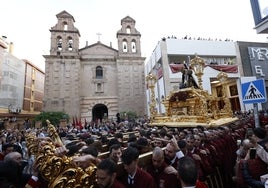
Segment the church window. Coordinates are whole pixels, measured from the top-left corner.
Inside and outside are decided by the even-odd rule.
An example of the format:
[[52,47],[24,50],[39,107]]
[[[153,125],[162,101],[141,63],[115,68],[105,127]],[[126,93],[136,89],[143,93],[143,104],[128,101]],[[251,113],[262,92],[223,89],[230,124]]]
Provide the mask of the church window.
[[62,48],[62,39],[59,35],[59,37],[57,37],[57,50],[60,50],[61,52]]
[[97,66],[96,69],[96,79],[102,79],[103,77],[103,68],[101,66]]
[[71,37],[69,37],[68,40],[68,50],[71,51],[73,50],[73,41]]
[[63,26],[64,31],[67,31],[68,29],[68,25],[66,21],[65,23],[64,21]]
[[127,41],[125,39],[122,43],[123,48],[123,52],[128,52],[127,45]]
[[130,26],[127,26],[126,31],[127,34],[130,34],[131,33],[131,29]]
[[132,53],[136,53],[136,43],[134,39],[131,43],[131,47]]
[[97,90],[98,92],[102,91],[102,88],[101,85],[102,87],[101,83],[97,83]]

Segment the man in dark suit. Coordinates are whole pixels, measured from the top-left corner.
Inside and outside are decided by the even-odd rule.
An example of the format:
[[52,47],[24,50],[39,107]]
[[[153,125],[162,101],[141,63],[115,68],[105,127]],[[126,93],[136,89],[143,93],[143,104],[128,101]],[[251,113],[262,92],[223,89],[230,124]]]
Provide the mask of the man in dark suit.
[[177,188],[181,186],[177,177],[177,170],[173,167],[169,165],[166,164],[164,160],[164,154],[163,150],[159,147],[155,147],[153,151],[152,158],[152,165],[149,165],[148,169],[147,167],[147,172],[149,172],[152,176],[154,179],[157,188]]
[[147,172],[138,167],[138,165],[139,151],[135,148],[130,146],[124,150],[122,154],[122,161],[125,169],[127,173],[126,173],[121,177],[120,178],[122,182],[125,186],[127,188],[156,188],[153,177]]
[[98,188],[125,188],[125,186],[116,179],[117,175],[117,165],[112,159],[108,158],[103,160],[98,164],[97,168],[96,175],[97,184]]

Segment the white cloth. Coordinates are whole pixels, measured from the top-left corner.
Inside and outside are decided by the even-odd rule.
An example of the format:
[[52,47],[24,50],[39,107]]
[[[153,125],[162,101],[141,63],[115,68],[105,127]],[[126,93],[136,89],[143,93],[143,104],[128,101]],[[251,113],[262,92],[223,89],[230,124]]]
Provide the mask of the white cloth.
[[266,152],[264,148],[260,145],[258,144],[256,147],[256,152],[257,154],[261,159],[262,160],[267,164],[268,164],[268,152]]

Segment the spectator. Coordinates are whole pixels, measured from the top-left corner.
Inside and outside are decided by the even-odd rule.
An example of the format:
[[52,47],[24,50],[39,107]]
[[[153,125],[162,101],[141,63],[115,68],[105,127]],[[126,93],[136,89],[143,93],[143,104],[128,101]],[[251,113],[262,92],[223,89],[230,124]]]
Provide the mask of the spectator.
[[23,169],[25,166],[24,162],[20,153],[15,151],[16,152],[11,152],[6,155],[3,162],[1,164],[0,176],[2,177],[0,184],[1,185],[6,184],[4,183],[8,182],[8,184],[13,186],[17,188],[22,188],[26,187],[33,188],[37,188],[40,184],[38,176],[38,172],[35,171],[35,173],[31,175],[32,174],[25,174],[23,173]]
[[147,138],[141,137],[136,141],[136,144],[140,154],[141,154],[151,151],[152,149],[150,146],[148,141]]
[[159,147],[155,147],[153,151],[152,158],[152,165],[151,165],[147,168],[147,172],[149,172],[152,176],[153,177],[157,188],[176,188],[180,185],[177,178],[177,172],[175,168],[166,164],[164,160],[164,154],[163,150]]
[[14,151],[14,144],[9,143],[5,143],[2,147],[2,152],[0,154],[0,161],[3,161],[6,154],[7,155],[9,153]]
[[122,154],[122,161],[125,169],[127,173],[125,174],[121,177],[120,178],[122,182],[125,186],[127,188],[154,188],[156,187],[154,183],[153,177],[147,172],[138,167],[138,164],[139,152],[136,148],[130,147],[129,147],[125,149]]
[[168,165],[172,165],[175,168],[177,168],[179,158],[183,157],[184,155],[183,153],[178,146],[177,140],[176,140],[174,136],[170,141],[171,142],[166,145],[165,154],[165,161]]
[[109,149],[109,155],[110,159],[111,159],[117,164],[121,161],[122,151],[121,146],[119,144],[116,144],[112,145]]
[[116,179],[117,175],[116,170],[117,172],[117,167],[116,163],[112,160],[108,158],[103,160],[97,165],[96,177],[98,188],[124,188],[125,186]]
[[178,168],[178,174],[181,184],[182,188],[190,187],[193,188],[204,188],[208,187],[203,183],[198,181],[198,170],[194,160],[191,157],[185,156],[186,157],[182,157],[179,161]]

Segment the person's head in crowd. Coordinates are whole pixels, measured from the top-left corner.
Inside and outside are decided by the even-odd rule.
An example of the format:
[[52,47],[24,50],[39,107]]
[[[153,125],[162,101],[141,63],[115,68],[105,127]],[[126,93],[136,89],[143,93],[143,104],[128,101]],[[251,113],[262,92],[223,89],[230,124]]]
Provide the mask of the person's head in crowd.
[[103,160],[97,165],[96,176],[97,184],[99,188],[109,188],[113,186],[115,179],[116,181],[117,171],[117,167],[116,163],[112,160],[108,158]]
[[236,152],[237,156],[239,159],[243,159],[245,158],[247,154],[249,149],[253,147],[253,145],[250,141],[249,139],[244,139],[241,143],[241,145],[240,145],[238,150]]
[[144,137],[147,138],[147,134],[146,130],[142,129],[140,130],[139,131],[140,137]]
[[178,168],[178,174],[182,187],[195,187],[198,177],[198,169],[195,162],[191,157],[185,156],[179,159]]
[[107,136],[106,135],[102,135],[101,138],[101,140],[102,144],[106,144],[104,145],[108,144],[109,141]]
[[67,134],[66,136],[66,140],[71,140],[72,141],[77,139],[75,135],[73,134]]
[[164,162],[164,154],[163,150],[159,147],[155,147],[153,151],[152,158],[152,163],[154,168],[157,169],[161,167]]
[[198,134],[200,138],[202,143],[204,143],[208,140],[206,140],[206,136],[204,132],[202,132],[198,133]]
[[178,142],[177,142],[179,147],[184,154],[185,156],[187,152],[187,146],[186,148],[187,144],[185,140],[178,140]]
[[85,142],[88,146],[94,143],[94,139],[91,137],[90,137],[86,139]]
[[174,159],[176,155],[176,151],[177,152],[175,147],[170,143],[169,142],[166,146],[165,151],[164,149],[165,157],[167,160],[168,161],[170,161]]
[[83,133],[82,132],[79,136],[79,140],[82,141],[86,141],[87,139],[91,137],[91,135],[87,132]]
[[264,128],[260,127],[257,127],[253,129],[253,134],[258,138],[260,139],[258,140],[261,140],[265,138],[266,136],[266,130]]
[[155,139],[152,143],[153,143],[153,147],[160,147],[160,148],[164,147],[164,145],[163,141],[159,139]]
[[172,138],[172,134],[167,133],[164,137],[165,140],[171,140]]
[[132,143],[137,141],[137,138],[135,134],[133,133],[131,133],[129,134],[128,143]]
[[122,132],[118,132],[117,133],[116,132],[114,136],[121,144],[123,141],[123,133]]
[[199,132],[198,128],[193,128],[192,130],[192,134],[198,134]]
[[194,137],[191,133],[190,135],[187,135],[185,139],[187,144],[186,148],[187,146],[187,150],[191,151],[194,147]]
[[6,155],[5,154],[4,161],[4,162],[8,162],[11,161],[15,162],[20,165],[22,164],[22,160],[23,160],[22,156],[19,152],[13,151],[15,152],[11,152]]
[[121,162],[122,150],[121,145],[117,144],[113,144],[115,145],[110,146],[109,151],[109,157],[117,164],[120,160]]
[[[21,179],[22,167],[21,167],[19,158],[13,160],[12,153],[16,153],[19,157],[21,156],[20,153],[16,152],[12,152],[6,155],[7,156],[0,164],[0,187],[3,188],[12,188],[23,187],[21,186],[22,182]],[[9,155],[10,154],[12,155]]]
[[117,140],[119,139],[113,138],[109,140],[108,145],[109,149],[112,145],[116,144],[121,145],[121,143]]
[[151,148],[147,139],[147,138],[140,137],[136,142],[136,144],[140,154],[145,153],[152,150],[151,149]]
[[103,148],[102,147],[102,142],[98,140],[94,141],[94,143],[90,145],[93,146],[98,150],[98,153],[101,152],[102,152]]
[[12,144],[16,143],[17,140],[15,136],[10,136],[7,138],[7,142]]
[[79,152],[79,151],[82,147],[84,145],[81,145],[79,141],[73,141],[71,142],[67,144],[66,143],[66,148],[68,152],[67,153],[68,156],[72,156]]
[[251,138],[253,136],[253,132],[252,128],[248,128],[246,132],[246,138]]
[[122,162],[124,166],[124,168],[127,172],[128,174],[133,175],[136,171],[138,166],[139,150],[138,152],[137,148],[131,147],[127,147],[124,151],[123,149],[122,156]]
[[183,130],[182,129],[179,133],[179,139],[181,140],[186,138],[187,132]]
[[89,154],[96,158],[97,156],[98,158],[98,151],[96,147],[94,146],[87,146],[83,149],[82,149],[80,153],[82,154],[80,155],[85,155]]
[[201,139],[199,135],[197,134],[192,135],[194,136],[194,147],[199,147],[201,144]]
[[166,136],[167,132],[167,130],[163,128],[162,127],[159,131],[159,135],[157,131],[155,131],[156,133],[156,137],[159,137],[164,138]]
[[4,145],[3,143],[2,149],[2,153],[4,156],[9,153],[14,151],[14,144],[9,143],[5,143]]

